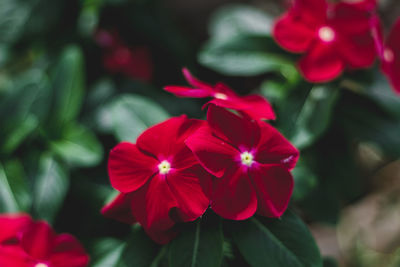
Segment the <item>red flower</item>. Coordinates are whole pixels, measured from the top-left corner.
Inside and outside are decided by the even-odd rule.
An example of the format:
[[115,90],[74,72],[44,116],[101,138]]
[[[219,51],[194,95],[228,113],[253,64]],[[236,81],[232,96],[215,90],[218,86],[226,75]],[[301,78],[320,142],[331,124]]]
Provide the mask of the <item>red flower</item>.
[[153,67],[149,50],[145,47],[138,46],[133,48],[128,47],[119,37],[118,34],[100,30],[96,33],[95,38],[96,42],[104,49],[104,53],[103,60],[105,68],[114,73],[122,73],[130,77],[148,81],[152,78]]
[[138,137],[136,145],[125,142],[119,144],[110,153],[108,165],[110,180],[113,187],[123,193],[102,210],[104,215],[129,223],[139,222],[154,241],[161,243],[167,243],[174,237],[175,233],[172,228],[176,222],[185,222],[194,220],[203,214],[209,205],[209,201],[201,189],[199,179],[209,175],[198,163],[191,151],[187,148],[184,142],[188,136],[205,123],[199,120],[189,119],[185,115],[173,118],[148,129]]
[[216,213],[225,218],[239,220],[251,217],[255,212],[268,217],[280,217],[287,207],[293,188],[293,180],[289,171],[295,166],[299,153],[280,133],[268,124],[261,121],[249,120],[245,117],[241,117],[221,108],[211,105],[207,115],[209,126],[205,125],[197,130],[192,136],[187,139],[186,143],[193,152],[204,168],[217,178],[202,179],[202,185],[211,201],[211,207]]
[[365,0],[362,2],[353,4],[347,3],[330,4],[323,0],[294,0],[294,3],[290,10],[281,17],[276,23],[273,30],[273,35],[278,44],[289,51],[297,53],[306,53],[299,61],[299,68],[304,77],[311,82],[322,82],[331,80],[339,76],[346,67],[354,69],[368,67],[372,65],[377,54],[372,31],[372,24],[376,17],[371,15],[372,11],[376,4],[374,0]]
[[394,25],[386,41],[383,49],[382,64],[382,70],[386,75],[391,83],[396,93],[400,94],[400,19],[398,19]]
[[199,98],[210,97],[215,98],[209,102],[218,106],[236,110],[249,116],[254,119],[276,119],[275,115],[271,105],[260,95],[250,95],[242,97],[238,95],[231,89],[223,83],[218,83],[214,86],[210,85],[199,80],[192,76],[188,69],[184,68],[182,71],[187,81],[193,88],[178,86],[165,86],[165,90],[174,94],[179,97],[190,97]]
[[42,221],[34,222],[28,215],[22,214],[4,214],[0,216],[0,266],[5,267],[84,267],[88,265],[89,258],[84,249],[74,237],[68,234],[61,234],[57,235],[46,222]]

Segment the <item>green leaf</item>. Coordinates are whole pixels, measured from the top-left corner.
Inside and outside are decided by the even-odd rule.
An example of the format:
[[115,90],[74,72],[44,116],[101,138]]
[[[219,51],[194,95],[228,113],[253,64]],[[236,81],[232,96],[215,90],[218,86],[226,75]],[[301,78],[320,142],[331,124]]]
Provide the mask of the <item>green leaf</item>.
[[102,118],[107,117],[112,124],[111,128],[112,128],[116,137],[120,141],[129,141],[134,142],[139,135],[150,126],[165,120],[169,117],[166,111],[156,103],[149,99],[138,95],[122,95],[115,98],[112,102],[106,109],[101,111]]
[[290,130],[286,129],[282,129],[294,145],[300,149],[303,149],[317,140],[327,129],[330,124],[331,118],[335,104],[339,95],[339,91],[333,88],[324,86],[317,86],[312,88],[300,109],[292,115],[297,115],[294,122],[290,126]]
[[254,217],[245,221],[233,221],[229,222],[229,228],[233,237],[234,242],[243,256],[250,265],[254,267],[277,266],[306,267],[322,267],[322,260],[317,246],[310,232],[300,219],[291,211],[287,211],[280,219],[270,219],[262,220]]
[[14,159],[8,161],[4,164],[4,168],[6,175],[9,179],[8,180],[9,185],[12,191],[12,193],[18,205],[20,211],[29,211],[31,207],[32,200],[28,182],[24,167],[19,160]]
[[9,180],[2,165],[0,163],[0,212],[4,213],[7,212],[15,212],[19,211],[19,207],[17,201],[10,184]]
[[139,267],[147,267],[151,266],[157,259],[157,254],[160,250],[160,246],[154,243],[147,235],[141,227],[135,226],[131,235],[122,254],[120,262],[119,267],[128,267],[132,266]]
[[50,146],[53,151],[69,164],[75,166],[94,166],[98,164],[101,160],[103,156],[103,150],[102,146],[95,136],[93,132],[81,125],[70,124],[64,131],[62,139],[57,141],[51,142]]
[[317,184],[318,179],[316,175],[309,167],[307,163],[304,159],[303,154],[302,156],[296,165],[295,169],[293,169],[292,174],[294,178],[295,184],[294,190],[293,193],[293,200],[300,200],[304,198]]
[[81,50],[76,46],[69,46],[63,51],[57,64],[51,76],[53,95],[53,104],[51,113],[52,117],[50,121],[57,128],[64,125],[65,123],[75,119],[79,113],[81,108],[84,92],[85,81],[84,80],[85,75],[83,57]]
[[10,0],[2,0],[0,3],[0,43],[7,42],[12,42],[16,41],[21,34],[24,29],[24,26],[27,21],[29,17],[30,9],[29,3],[24,3],[20,1]]
[[110,238],[106,238],[94,241],[94,246],[90,249],[91,253],[91,267],[120,267],[119,262],[123,251],[126,245],[125,243],[119,240]]
[[218,267],[222,264],[223,248],[223,235],[220,221],[208,223],[198,220],[197,222],[189,225],[185,225],[185,229],[181,232],[179,236],[170,243],[168,254],[169,263],[170,267]]
[[200,63],[216,71],[226,75],[247,76],[256,75],[272,71],[280,71],[283,69],[290,68],[292,63],[285,58],[284,54],[279,54],[279,50],[273,40],[267,37],[243,36],[239,36],[236,38],[222,41],[218,40],[216,41],[212,40],[203,47],[199,54],[198,58]]
[[274,19],[269,16],[260,10],[251,6],[238,4],[233,4],[231,5],[227,5],[217,10],[212,16],[210,20],[209,29],[210,34],[213,39],[220,39],[218,40],[229,39],[241,35],[270,36]]
[[45,154],[40,158],[38,174],[35,179],[33,201],[33,207],[35,212],[38,217],[46,220],[51,223],[54,219],[63,202],[69,187],[68,175],[65,169],[50,155]]

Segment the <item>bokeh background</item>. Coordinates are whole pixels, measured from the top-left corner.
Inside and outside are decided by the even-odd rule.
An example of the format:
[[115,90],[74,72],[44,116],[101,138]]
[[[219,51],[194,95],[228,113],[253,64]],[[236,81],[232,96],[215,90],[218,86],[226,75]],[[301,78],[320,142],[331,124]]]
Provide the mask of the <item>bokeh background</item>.
[[[116,194],[109,184],[106,165],[109,150],[121,140],[133,141],[144,129],[169,117],[186,113],[189,117],[204,118],[205,114],[201,109],[206,100],[179,99],[162,90],[165,85],[186,85],[180,69],[186,66],[199,78],[212,84],[221,80],[240,94],[261,93],[275,106],[278,119],[272,123],[301,150],[301,160],[294,171],[296,186],[291,205],[307,223],[317,241],[327,266],[400,266],[400,138],[400,97],[394,94],[379,69],[379,62],[371,69],[347,73],[333,82],[315,85],[305,82],[295,68],[297,56],[287,53],[277,46],[271,36],[270,29],[275,18],[285,10],[288,3],[284,1],[174,0],[0,0],[0,212],[24,211],[49,221],[58,232],[69,232],[78,237],[91,254],[93,266],[107,266],[104,262],[120,257],[132,227],[101,217],[100,208]],[[387,32],[400,13],[399,0],[381,0],[378,9]],[[241,260],[230,259],[225,266],[232,266]],[[144,246],[158,246],[147,240]]]

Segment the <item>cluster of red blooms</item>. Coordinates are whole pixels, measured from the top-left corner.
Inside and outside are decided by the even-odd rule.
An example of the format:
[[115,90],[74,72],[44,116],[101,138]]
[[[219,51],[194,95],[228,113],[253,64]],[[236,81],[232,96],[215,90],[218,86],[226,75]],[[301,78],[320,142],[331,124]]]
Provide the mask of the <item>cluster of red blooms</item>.
[[99,46],[103,49],[103,63],[105,68],[112,73],[121,73],[130,77],[146,81],[152,80],[153,67],[149,50],[145,47],[139,46],[131,48],[126,45],[120,38],[117,33],[104,30],[98,30],[95,35],[95,40]]
[[299,61],[298,66],[304,78],[312,82],[325,82],[336,78],[346,69],[353,70],[372,66],[377,57],[382,61],[382,70],[388,77],[396,92],[400,94],[400,19],[394,26],[386,42],[383,41],[380,20],[376,12],[377,0],[342,1],[337,3],[331,3],[326,0],[293,0],[290,8],[283,16],[276,21],[273,31],[273,36],[279,45],[291,52],[304,54]]
[[27,214],[2,214],[0,217],[0,266],[5,267],[84,267],[88,265],[89,258],[84,249],[74,237],[68,234],[61,234],[57,235],[46,222],[42,221],[35,222]]
[[280,217],[287,208],[293,189],[293,179],[290,171],[295,165],[300,153],[276,129],[260,119],[274,119],[275,115],[269,103],[262,96],[253,95],[242,97],[235,94],[230,88],[223,84],[212,86],[194,78],[185,68],[183,73],[194,88],[178,86],[169,86],[164,89],[182,97],[209,97],[214,98],[205,105],[208,107],[207,120],[188,119],[185,115],[167,120],[148,129],[139,136],[135,144],[124,142],[117,145],[110,153],[108,165],[109,176],[112,186],[120,192],[116,198],[102,209],[103,215],[130,224],[139,222],[151,238],[159,243],[167,243],[177,235],[176,223],[192,221],[200,217],[208,207],[223,218],[235,220],[247,219],[256,213],[268,217]]

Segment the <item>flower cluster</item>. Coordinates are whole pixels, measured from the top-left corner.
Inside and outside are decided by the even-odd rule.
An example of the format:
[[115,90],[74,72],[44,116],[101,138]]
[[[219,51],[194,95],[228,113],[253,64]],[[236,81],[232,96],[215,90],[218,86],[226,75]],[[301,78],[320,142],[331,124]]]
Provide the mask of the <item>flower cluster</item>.
[[98,30],[95,35],[95,40],[99,46],[103,49],[103,64],[108,71],[115,73],[121,73],[133,78],[140,79],[144,81],[149,81],[152,77],[153,68],[149,50],[145,47],[139,46],[131,48],[126,45],[120,38],[117,33],[103,30]]
[[42,221],[35,222],[27,214],[2,214],[0,217],[0,266],[5,267],[84,267],[88,265],[89,258],[84,249],[74,237],[68,234],[61,234],[57,235],[46,222]]
[[135,144],[124,142],[120,143],[110,152],[108,164],[109,175],[112,186],[120,192],[116,198],[102,209],[103,215],[130,224],[138,222],[153,240],[162,244],[168,242],[177,235],[176,223],[193,221],[201,216],[208,207],[223,218],[237,220],[247,219],[256,213],[268,217],[280,217],[287,208],[293,189],[293,180],[290,171],[296,164],[299,153],[278,131],[260,119],[271,119],[276,118],[270,104],[263,97],[256,95],[240,97],[222,83],[212,86],[196,79],[184,68],[184,74],[193,88],[177,86],[169,86],[164,89],[179,96],[200,97],[214,97],[207,105],[208,109],[206,121],[189,119],[184,115],[167,120],[148,129],[139,136]]
[[304,53],[299,62],[299,70],[308,81],[315,82],[323,82],[331,80],[337,77],[342,73],[344,69],[356,69],[370,67],[374,62],[378,54],[375,41],[374,25],[378,22],[375,14],[376,0],[370,0],[357,1],[353,3],[342,2],[336,3],[331,3],[326,0],[294,0],[291,8],[280,18],[276,21],[273,31],[273,35],[278,44],[287,50],[296,53]]

